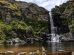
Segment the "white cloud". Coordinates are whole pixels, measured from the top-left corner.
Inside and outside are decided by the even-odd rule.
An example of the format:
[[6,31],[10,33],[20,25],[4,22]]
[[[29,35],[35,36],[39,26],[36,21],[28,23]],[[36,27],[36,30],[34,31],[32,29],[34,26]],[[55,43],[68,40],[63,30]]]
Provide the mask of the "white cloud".
[[31,2],[36,4],[40,6],[45,8],[46,9],[50,11],[51,9],[55,7],[55,5],[59,5],[58,6],[63,3],[69,0],[17,0],[15,1],[20,1]]

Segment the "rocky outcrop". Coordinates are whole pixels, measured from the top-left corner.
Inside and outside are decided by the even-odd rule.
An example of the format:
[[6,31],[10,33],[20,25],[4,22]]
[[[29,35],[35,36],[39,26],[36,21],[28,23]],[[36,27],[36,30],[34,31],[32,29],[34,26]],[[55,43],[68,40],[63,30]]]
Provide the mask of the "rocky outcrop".
[[[58,32],[60,35],[61,33],[64,34],[64,37],[62,38],[67,39],[68,38],[68,39],[73,39],[73,36],[71,35],[74,34],[74,8],[73,7],[74,7],[74,0],[71,0],[59,6],[57,6],[55,8],[52,9],[52,13],[53,13],[53,20],[54,20],[54,25],[58,27]],[[72,33],[72,34],[71,33]]]
[[[74,14],[73,15],[74,11],[73,13],[74,9],[73,7],[74,5],[73,1],[69,1],[59,6],[57,6],[53,9],[52,10],[54,22],[55,22],[54,25],[58,27],[61,31],[61,32],[66,33],[70,31],[73,31],[74,32],[72,28],[70,28],[74,26],[73,25],[74,23],[72,23],[74,16],[73,18]],[[69,29],[70,29],[70,30],[69,31]]]
[[11,0],[4,0],[0,1],[0,39],[4,39],[2,40],[13,38],[18,37],[22,39],[27,37],[31,37],[40,36],[42,32],[43,33],[48,33],[48,24],[49,12],[43,8],[36,5],[37,4],[23,2],[19,1]]

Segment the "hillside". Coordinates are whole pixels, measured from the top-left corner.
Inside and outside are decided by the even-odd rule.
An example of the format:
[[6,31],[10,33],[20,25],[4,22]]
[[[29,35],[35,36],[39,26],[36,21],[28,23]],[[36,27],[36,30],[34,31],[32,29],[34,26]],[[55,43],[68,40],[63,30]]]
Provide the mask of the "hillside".
[[[45,37],[44,34],[45,32],[46,34],[51,32],[50,27],[50,23],[49,19],[50,21],[49,15],[49,11],[48,11],[45,9],[36,5],[37,4],[23,2],[19,1],[11,0],[0,0],[0,40],[6,40],[11,38],[15,38],[17,37],[21,39],[22,39],[30,37],[43,37],[41,36]],[[52,9],[53,20],[54,22],[55,27],[57,27],[56,32],[58,34],[68,34],[70,32],[74,33],[74,18],[73,20],[74,16],[74,5],[73,1],[69,1],[59,6],[54,6],[56,7]]]
[[[64,31],[70,32],[68,31],[74,32],[74,1],[69,1],[59,6],[56,6],[56,7],[52,9],[53,17],[55,24],[53,24],[59,28],[62,28],[60,30],[65,33],[67,33]],[[55,22],[55,20],[56,20],[56,21]],[[69,28],[68,29],[68,27],[69,27]],[[69,29],[70,29],[70,30],[69,31]]]
[[37,37],[41,35],[43,33],[48,33],[48,22],[49,12],[43,8],[38,6],[35,4],[18,1],[12,0],[1,0],[3,1],[0,0],[0,39],[2,40],[6,40],[12,38],[18,37],[22,39],[28,37]]

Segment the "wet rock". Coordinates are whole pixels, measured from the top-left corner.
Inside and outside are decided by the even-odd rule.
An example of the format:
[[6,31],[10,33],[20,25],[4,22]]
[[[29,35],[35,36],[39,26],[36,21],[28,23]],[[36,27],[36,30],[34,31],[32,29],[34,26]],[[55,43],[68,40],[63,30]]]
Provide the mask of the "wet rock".
[[72,55],[74,55],[74,52],[72,52]]
[[0,55],[5,55],[7,53],[3,52],[0,52]]
[[4,54],[7,55],[14,55],[14,51],[8,51]]
[[40,55],[36,52],[30,52],[29,55]]
[[26,55],[28,53],[26,52],[21,52],[16,55]]

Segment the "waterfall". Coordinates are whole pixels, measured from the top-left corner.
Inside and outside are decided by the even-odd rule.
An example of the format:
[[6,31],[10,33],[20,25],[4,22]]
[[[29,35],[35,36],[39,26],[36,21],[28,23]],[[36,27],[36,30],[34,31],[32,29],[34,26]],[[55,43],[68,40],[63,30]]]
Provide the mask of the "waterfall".
[[50,19],[51,31],[51,40],[52,44],[51,42],[52,48],[52,53],[56,52],[58,50],[57,47],[58,45],[56,44],[61,43],[59,41],[59,37],[61,37],[57,34],[56,33],[55,29],[56,31],[56,27],[54,25],[53,16],[52,18],[52,13],[50,12],[49,11]]
[[49,12],[50,18],[51,29],[51,33],[55,33],[54,30],[54,24],[52,16],[52,14],[53,13]]
[[53,19],[51,11],[49,13],[50,17],[50,21],[51,29],[51,42],[59,42],[59,38],[60,36],[56,34],[55,30],[56,28],[54,25]]

